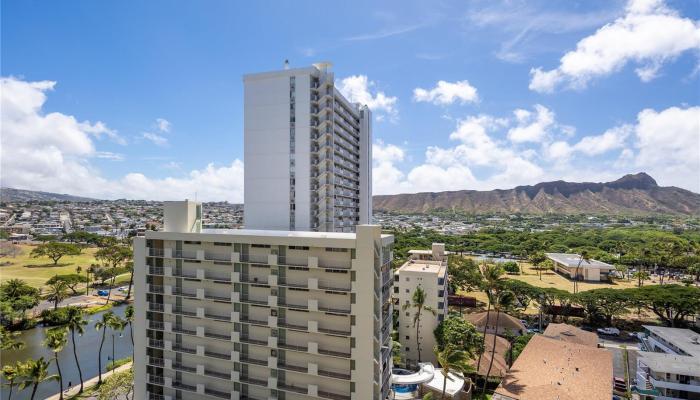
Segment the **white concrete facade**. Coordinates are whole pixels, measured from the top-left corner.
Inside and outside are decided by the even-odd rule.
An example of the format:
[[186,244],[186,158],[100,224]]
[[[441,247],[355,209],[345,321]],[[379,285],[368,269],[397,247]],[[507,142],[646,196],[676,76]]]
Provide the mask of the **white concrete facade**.
[[[338,233],[254,230],[222,230],[147,232],[146,237],[134,239],[135,301],[135,399],[327,399],[350,400],[385,399],[390,387],[391,375],[392,280],[390,263],[393,236],[381,234],[380,226],[358,225],[356,233]],[[179,211],[174,208],[165,215],[187,220],[191,211],[188,203],[180,203]]]
[[244,157],[246,167],[244,173],[244,222],[247,229],[267,229],[338,232],[354,232],[354,225],[371,223],[371,128],[371,112],[366,106],[349,103],[334,86],[334,75],[330,70],[330,64],[316,64],[310,67],[244,75]]
[[642,400],[658,399],[679,400],[700,400],[700,335],[688,329],[673,328],[653,326],[644,326],[645,333],[642,339],[642,351],[638,353],[636,377],[636,391]]
[[[393,294],[398,312],[398,337],[402,347],[402,359],[407,366],[415,366],[419,362],[430,362],[437,365],[437,361],[433,349],[436,343],[433,332],[448,312],[447,273],[447,255],[444,249],[444,244],[435,243],[430,251],[410,251],[410,258],[405,264],[395,271],[394,278]],[[403,310],[404,304],[412,304],[412,298],[415,291],[419,286],[425,291],[426,297],[425,305],[434,310],[435,314],[428,311],[423,311],[420,318],[420,323],[418,327],[414,325],[413,321],[416,310],[412,307]],[[420,361],[418,355],[418,343],[416,339],[417,331],[420,338]]]

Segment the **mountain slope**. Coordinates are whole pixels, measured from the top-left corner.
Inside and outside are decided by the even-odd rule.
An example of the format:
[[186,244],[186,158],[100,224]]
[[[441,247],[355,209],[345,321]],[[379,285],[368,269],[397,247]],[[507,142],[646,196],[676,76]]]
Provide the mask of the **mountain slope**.
[[604,214],[667,214],[700,215],[700,195],[677,187],[660,187],[653,178],[643,172],[632,175],[627,175],[613,182],[601,183],[575,183],[562,181],[546,182],[530,186],[519,186],[513,189],[504,190],[478,191],[471,190],[374,196],[373,201],[373,209],[379,211],[393,211],[421,213],[436,210],[456,210],[469,213],[527,213],[536,214],[551,213],[572,214],[581,213]]
[[0,199],[4,202],[42,201],[58,201],[81,202],[95,201],[95,199],[64,194],[37,191],[25,190],[10,188],[6,188],[0,188]]

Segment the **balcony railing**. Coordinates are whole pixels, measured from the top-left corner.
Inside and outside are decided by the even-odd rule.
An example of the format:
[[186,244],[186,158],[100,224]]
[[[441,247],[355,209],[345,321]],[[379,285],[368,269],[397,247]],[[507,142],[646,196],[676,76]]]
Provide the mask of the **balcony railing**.
[[329,350],[323,349],[318,349],[318,354],[333,356],[343,358],[350,358],[351,354],[349,353],[342,352]]
[[267,381],[265,380],[254,378],[247,375],[241,375],[240,378],[239,378],[241,382],[246,383],[255,384],[255,385],[267,387]]
[[346,395],[329,392],[320,390],[318,390],[318,396],[322,398],[330,399],[335,400],[349,400],[352,398],[348,395]]
[[296,386],[290,383],[282,382],[278,382],[278,388],[288,391],[290,391],[303,394],[307,394],[308,392],[308,388],[299,386]]
[[244,336],[240,337],[240,342],[245,343],[253,344],[263,346],[267,346],[268,342],[263,340],[261,340],[253,339],[247,336]]
[[160,385],[164,385],[164,378],[161,376],[157,376],[150,374],[148,376],[148,382],[154,384]]
[[196,334],[196,330],[194,330],[186,329],[181,326],[175,326],[177,327],[173,327],[172,330],[173,332],[178,333],[190,335],[195,336]]
[[220,339],[230,341],[231,337],[231,335],[229,334],[222,334],[206,331],[204,333],[205,338],[206,337],[217,339]]
[[160,348],[160,349],[164,348],[164,341],[162,340],[160,340],[149,338],[149,346],[155,348]]
[[261,320],[253,319],[246,315],[242,315],[240,319],[241,322],[256,325],[267,326],[269,321],[265,320]]
[[208,318],[215,320],[224,321],[231,321],[231,316],[229,315],[222,315],[206,312],[204,313],[205,317]]
[[216,397],[224,399],[229,399],[231,398],[231,394],[226,392],[220,391],[213,389],[205,387],[205,391],[204,389],[205,394]]
[[164,359],[155,357],[148,357],[148,363],[149,365],[158,366],[163,366],[164,364]]
[[223,254],[211,253],[205,252],[204,257],[205,260],[214,261],[224,261],[231,262],[232,258],[231,253],[227,254]]
[[164,306],[163,304],[153,303],[149,303],[148,308],[151,311],[163,312],[164,310]]
[[230,381],[231,377],[230,374],[223,373],[215,371],[209,369],[205,369],[204,371],[204,375],[211,376],[217,378],[228,380]]
[[278,367],[287,370],[306,373],[308,372],[308,366],[299,366],[282,362],[278,362]]
[[261,360],[250,358],[246,356],[242,356],[239,361],[242,363],[254,364],[263,366],[267,366],[268,364],[267,360]]
[[154,275],[163,275],[164,273],[164,268],[160,267],[152,267],[152,266],[148,268],[148,270],[149,274]]
[[318,309],[320,311],[339,314],[347,314],[351,313],[351,309],[337,308],[319,306]]
[[268,284],[268,279],[266,276],[265,278],[254,276],[247,274],[241,274],[240,277],[240,282],[250,283],[257,284]]
[[278,324],[278,326],[292,329],[305,331],[309,330],[307,325],[302,325],[289,323],[284,320],[278,320],[277,326]]
[[172,311],[173,314],[177,314],[186,316],[195,317],[197,316],[197,313],[192,311],[191,311],[176,307]]
[[172,290],[172,295],[179,296],[183,297],[196,298],[196,293],[194,292],[189,292],[182,289],[178,289],[176,288]]
[[148,324],[149,329],[159,330],[163,330],[164,328],[164,324],[163,322],[155,321],[150,321],[149,319],[149,326]]
[[163,257],[164,255],[164,249],[152,248],[148,248],[148,253],[147,251],[148,256],[157,257]]
[[173,346],[173,351],[190,354],[195,354],[197,353],[196,349],[188,348],[180,346]]
[[221,353],[214,351],[208,350],[204,350],[204,355],[208,357],[217,358],[221,360],[230,360],[231,358],[231,354],[227,354]]
[[338,283],[333,282],[329,281],[319,281],[318,284],[319,289],[321,289],[333,291],[350,292],[351,290],[350,288],[344,287],[340,287]]
[[320,332],[335,335],[348,336],[351,334],[351,330],[345,330],[331,329],[323,328],[319,327],[318,330]]
[[231,297],[229,296],[221,296],[208,293],[205,292],[204,297],[205,298],[209,300],[214,300],[212,301],[231,303]]
[[198,368],[194,367],[186,366],[180,363],[177,363],[172,365],[172,369],[182,371],[194,373],[196,373],[197,369]]
[[156,293],[160,294],[164,293],[164,290],[162,285],[154,285],[150,284],[146,286],[148,287],[148,292],[152,293]]
[[173,257],[178,258],[196,260],[197,256],[196,252],[188,251],[173,251]]
[[351,377],[350,373],[339,372],[331,371],[320,368],[318,370],[318,375],[323,376],[334,378],[341,379],[349,380]]

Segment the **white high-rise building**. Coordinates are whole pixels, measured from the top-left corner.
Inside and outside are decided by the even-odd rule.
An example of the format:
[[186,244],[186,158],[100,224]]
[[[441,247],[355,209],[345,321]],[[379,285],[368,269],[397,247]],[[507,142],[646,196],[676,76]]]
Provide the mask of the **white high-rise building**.
[[201,230],[201,205],[190,201],[165,203],[165,232],[147,231],[145,237],[134,238],[135,344],[135,399],[174,400],[178,399],[285,400],[320,399],[343,400],[382,400],[387,398],[391,384],[392,275],[391,262],[392,235],[382,235],[379,226],[359,225],[355,233],[248,230]]
[[353,232],[355,225],[371,223],[371,157],[371,112],[366,106],[350,103],[335,87],[329,62],[308,67],[245,75],[243,79],[245,88],[244,103],[244,159],[245,163],[244,220],[246,229],[265,229],[340,232]]

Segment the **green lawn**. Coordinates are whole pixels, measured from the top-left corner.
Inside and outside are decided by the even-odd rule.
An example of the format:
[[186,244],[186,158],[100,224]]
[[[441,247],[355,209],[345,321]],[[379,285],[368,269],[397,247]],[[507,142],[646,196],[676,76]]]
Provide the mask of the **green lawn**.
[[[54,265],[52,260],[47,257],[35,258],[30,257],[30,252],[34,246],[28,245],[19,245],[19,252],[14,256],[3,251],[4,256],[0,256],[0,283],[15,278],[24,280],[29,284],[38,288],[42,287],[49,278],[57,274],[63,274],[76,273],[76,266],[82,266],[84,275],[85,269],[95,262],[94,254],[97,249],[93,248],[85,248],[80,256],[65,256],[59,260],[58,265]],[[128,274],[126,278],[128,280]]]

